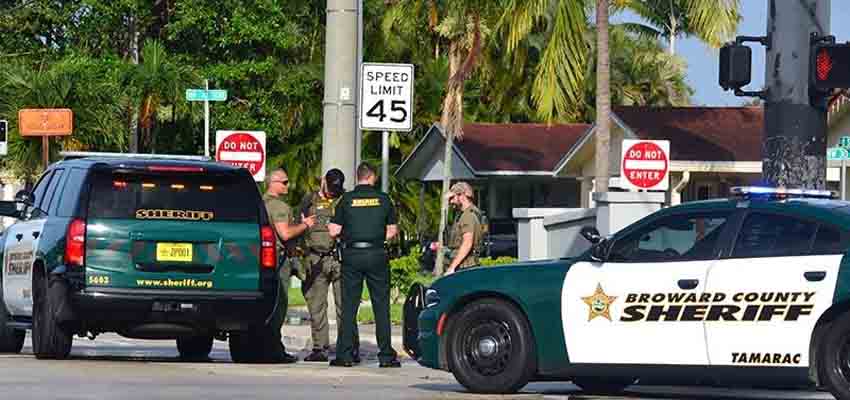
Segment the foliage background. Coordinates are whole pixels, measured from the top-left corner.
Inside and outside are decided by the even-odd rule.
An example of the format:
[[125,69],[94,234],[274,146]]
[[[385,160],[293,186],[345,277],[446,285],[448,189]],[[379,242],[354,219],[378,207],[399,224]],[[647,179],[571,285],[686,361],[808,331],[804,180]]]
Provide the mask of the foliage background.
[[[59,149],[126,152],[137,138],[138,151],[175,154],[203,154],[202,104],[185,102],[184,89],[202,87],[205,78],[212,88],[228,89],[229,101],[211,105],[211,132],[221,129],[264,130],[268,136],[268,168],[286,166],[293,184],[291,200],[296,203],[305,191],[315,189],[320,174],[324,51],[325,0],[0,0],[0,119],[10,120],[10,156],[3,159],[3,167],[17,176],[30,180],[39,173],[40,143],[20,138],[16,128],[18,108],[69,107],[75,112],[75,134],[52,145],[54,160]],[[578,85],[578,95],[564,98],[559,105],[540,113],[539,94],[535,94],[535,82],[546,77],[541,62],[551,63],[552,41],[559,39],[559,7],[541,7],[520,33],[506,28],[510,15],[501,11],[524,7],[519,0],[481,0],[436,2],[429,0],[364,0],[365,62],[409,62],[417,65],[415,130],[410,134],[392,134],[390,171],[394,171],[435,121],[439,120],[448,77],[447,51],[451,40],[466,40],[469,47],[481,46],[475,57],[478,66],[464,83],[463,97],[466,121],[507,122],[588,122],[594,120],[594,62],[595,40],[587,6],[571,9],[572,51],[584,52],[572,65],[570,85]],[[659,39],[630,27],[612,28],[612,104],[687,105],[693,90],[684,81],[684,60],[666,51]],[[434,235],[438,218],[437,185],[426,188],[426,212],[417,219],[420,183],[391,180],[391,194],[399,208],[401,225],[408,238],[415,237],[419,221],[426,234]],[[363,158],[378,165],[380,154],[380,135],[364,131]]]

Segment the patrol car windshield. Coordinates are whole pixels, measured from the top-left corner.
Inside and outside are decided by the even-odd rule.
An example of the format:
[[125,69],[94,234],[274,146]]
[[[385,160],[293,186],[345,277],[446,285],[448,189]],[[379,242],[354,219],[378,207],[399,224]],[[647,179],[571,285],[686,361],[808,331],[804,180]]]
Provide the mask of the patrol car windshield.
[[88,209],[89,218],[168,220],[231,222],[248,222],[259,223],[259,199],[253,201],[256,196],[257,189],[253,182],[232,174],[206,174],[200,175],[167,173],[130,173],[103,171],[95,174]]

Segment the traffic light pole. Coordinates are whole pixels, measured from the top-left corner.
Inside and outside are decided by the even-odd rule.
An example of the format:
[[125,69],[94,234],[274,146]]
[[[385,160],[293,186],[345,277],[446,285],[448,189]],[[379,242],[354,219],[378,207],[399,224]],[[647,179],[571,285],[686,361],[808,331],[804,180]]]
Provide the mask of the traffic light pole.
[[822,93],[810,89],[809,77],[811,38],[827,36],[830,30],[830,0],[768,0],[767,34],[770,39],[766,54],[765,97],[765,118],[762,153],[763,161],[763,180],[771,186],[816,189],[824,189],[826,185],[826,160],[827,130],[826,100]]

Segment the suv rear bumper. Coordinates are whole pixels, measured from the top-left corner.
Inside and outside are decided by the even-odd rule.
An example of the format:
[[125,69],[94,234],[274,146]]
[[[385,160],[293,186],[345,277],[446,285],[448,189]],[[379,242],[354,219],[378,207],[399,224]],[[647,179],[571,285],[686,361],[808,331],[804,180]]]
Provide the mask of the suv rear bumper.
[[262,292],[228,292],[147,290],[102,288],[71,292],[71,302],[76,316],[88,330],[115,331],[128,336],[151,337],[160,335],[164,338],[183,334],[179,328],[184,328],[196,333],[214,333],[222,331],[241,331],[261,327],[266,323],[275,309],[276,301]]

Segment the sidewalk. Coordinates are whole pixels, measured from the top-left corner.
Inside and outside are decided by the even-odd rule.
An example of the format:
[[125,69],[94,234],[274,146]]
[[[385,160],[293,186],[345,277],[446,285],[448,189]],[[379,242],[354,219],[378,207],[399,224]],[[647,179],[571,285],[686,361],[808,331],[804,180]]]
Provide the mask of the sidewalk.
[[[304,353],[301,358],[312,350],[312,343],[309,315],[306,307],[290,307],[288,311],[287,320],[282,328],[283,342],[289,352]],[[378,351],[377,343],[375,337],[375,324],[361,324],[359,326],[361,357],[365,360],[376,360]],[[404,351],[402,345],[402,327],[394,325],[392,329],[392,345],[401,360],[410,358]],[[329,322],[330,340],[331,351],[334,352],[337,336],[337,325],[334,315]]]

